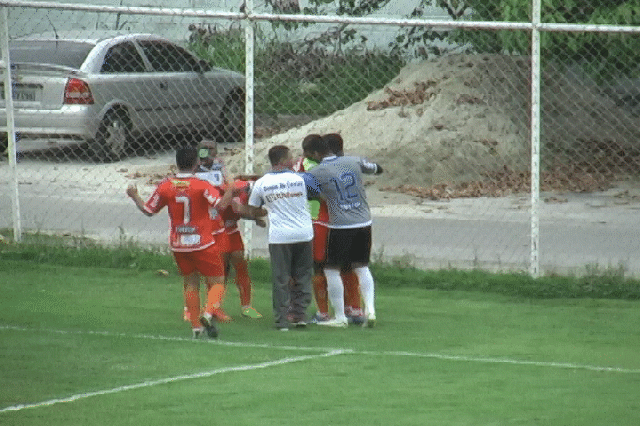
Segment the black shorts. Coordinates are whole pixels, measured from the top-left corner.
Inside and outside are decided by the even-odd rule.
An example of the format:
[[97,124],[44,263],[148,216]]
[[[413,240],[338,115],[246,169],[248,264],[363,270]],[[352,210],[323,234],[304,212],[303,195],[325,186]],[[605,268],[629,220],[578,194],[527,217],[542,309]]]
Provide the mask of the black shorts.
[[327,248],[326,266],[343,267],[348,266],[354,263],[368,264],[370,259],[372,236],[371,226],[357,228],[347,228],[329,229]]

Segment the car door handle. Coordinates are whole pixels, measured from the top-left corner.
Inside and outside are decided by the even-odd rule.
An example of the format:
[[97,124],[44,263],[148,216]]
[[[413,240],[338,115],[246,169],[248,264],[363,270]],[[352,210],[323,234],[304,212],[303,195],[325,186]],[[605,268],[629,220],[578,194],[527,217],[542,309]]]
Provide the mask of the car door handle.
[[160,82],[159,87],[162,89],[167,89],[168,87],[168,83],[166,82]]

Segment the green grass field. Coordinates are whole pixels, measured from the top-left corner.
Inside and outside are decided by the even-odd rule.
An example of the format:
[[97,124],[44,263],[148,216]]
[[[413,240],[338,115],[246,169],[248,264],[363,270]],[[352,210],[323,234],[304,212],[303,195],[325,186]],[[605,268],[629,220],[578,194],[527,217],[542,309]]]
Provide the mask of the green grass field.
[[235,322],[221,325],[219,340],[191,340],[190,326],[182,321],[181,281],[172,268],[169,276],[158,275],[153,267],[121,268],[62,266],[63,261],[40,263],[36,255],[17,256],[0,253],[0,425],[18,425],[323,425],[640,425],[640,304],[633,300],[578,298],[530,298],[484,291],[446,291],[415,286],[399,287],[391,276],[419,279],[419,272],[376,269],[378,326],[373,329],[351,326],[344,331],[313,326],[284,333],[272,328],[270,289],[265,262],[256,262],[252,268],[255,277],[254,306],[266,316],[261,321],[241,318],[236,287],[229,286],[225,307]]

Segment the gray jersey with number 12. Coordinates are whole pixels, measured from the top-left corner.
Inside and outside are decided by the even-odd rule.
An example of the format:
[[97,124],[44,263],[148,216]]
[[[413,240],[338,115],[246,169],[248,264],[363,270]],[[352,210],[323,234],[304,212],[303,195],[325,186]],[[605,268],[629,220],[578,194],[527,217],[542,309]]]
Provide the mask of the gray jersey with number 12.
[[333,228],[357,228],[371,225],[371,215],[362,178],[362,173],[372,174],[376,172],[378,168],[376,164],[359,157],[349,156],[331,156],[323,158],[322,162],[307,172],[315,177],[319,184],[321,192],[326,199],[329,212],[329,220],[328,227]]

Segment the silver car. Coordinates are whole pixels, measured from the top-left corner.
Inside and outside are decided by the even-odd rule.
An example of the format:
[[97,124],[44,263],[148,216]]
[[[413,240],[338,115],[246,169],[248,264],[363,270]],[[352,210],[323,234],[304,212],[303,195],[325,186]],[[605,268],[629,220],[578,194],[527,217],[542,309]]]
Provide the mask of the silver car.
[[[33,36],[12,40],[9,45],[12,80],[15,130],[20,138],[44,142],[53,139],[89,142],[89,148],[96,159],[111,160],[120,158],[127,150],[132,139],[144,135],[185,134],[220,138],[229,142],[242,140],[244,133],[244,89],[245,79],[242,74],[212,66],[177,44],[158,36],[147,34],[135,34],[91,33],[84,37],[77,32],[69,35]],[[0,91],[3,100],[0,104],[0,142],[0,151],[5,150],[7,141],[6,111],[3,85]]]

